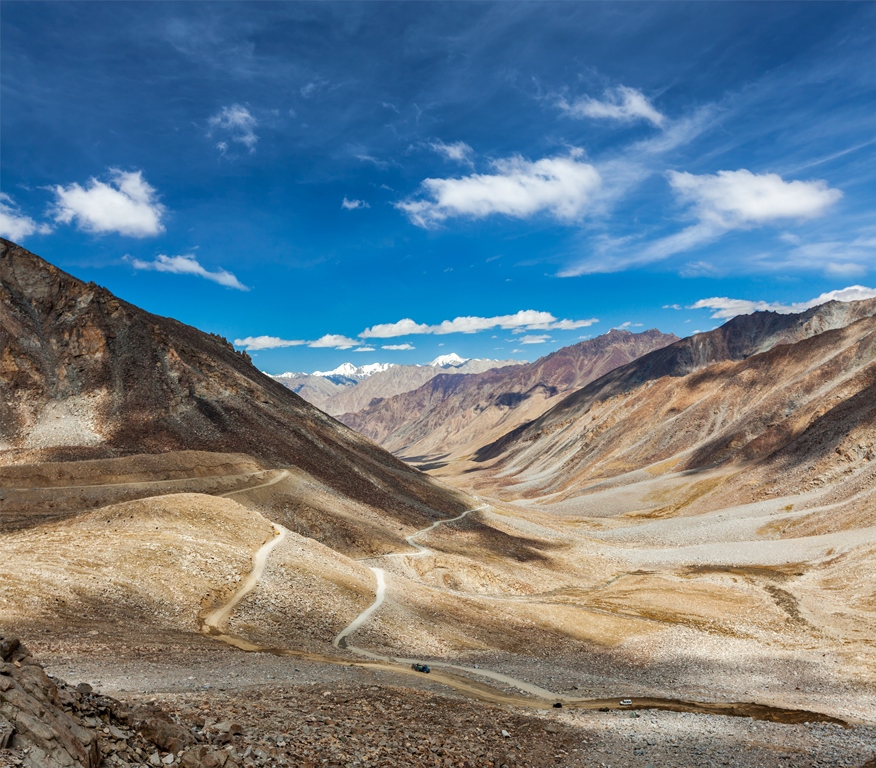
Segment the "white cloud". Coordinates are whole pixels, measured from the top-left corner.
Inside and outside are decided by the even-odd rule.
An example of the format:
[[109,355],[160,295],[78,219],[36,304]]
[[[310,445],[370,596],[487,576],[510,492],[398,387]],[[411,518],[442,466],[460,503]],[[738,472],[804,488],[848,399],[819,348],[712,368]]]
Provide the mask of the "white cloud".
[[0,236],[16,242],[20,242],[34,233],[47,234],[52,232],[51,226],[44,224],[40,224],[33,219],[23,214],[14,203],[13,199],[4,193],[0,193]]
[[634,323],[630,321],[627,321],[617,326],[618,329],[622,329],[632,327],[641,327],[644,325],[641,323]]
[[308,342],[308,346],[312,348],[324,348],[349,349],[358,346],[360,342],[338,334],[327,334],[314,341]]
[[528,335],[516,340],[521,344],[526,345],[546,343],[545,342],[552,337],[544,333],[539,335]]
[[876,289],[858,285],[855,285],[824,293],[808,301],[785,304],[776,302],[756,301],[718,297],[703,299],[692,305],[691,309],[712,309],[711,319],[727,319],[743,314],[750,314],[757,311],[771,311],[783,314],[798,313],[830,301],[848,302],[876,298]]
[[313,96],[318,91],[322,89],[329,84],[329,81],[321,78],[314,81],[309,82],[300,88],[300,93],[303,98],[307,99]]
[[379,324],[365,330],[359,335],[363,338],[390,338],[407,335],[430,333],[429,326],[425,324],[418,324],[408,317],[395,323],[385,324]]
[[370,206],[366,201],[355,199],[351,200],[345,197],[344,198],[341,204],[342,208],[349,210],[353,210],[365,208],[370,208]]
[[670,304],[668,305],[663,305],[662,307],[663,309],[682,310],[682,306],[678,304]]
[[[232,141],[245,145],[250,152],[254,152],[258,137],[255,132],[258,122],[246,107],[239,104],[235,104],[222,108],[218,113],[208,119],[209,130],[207,136],[212,136],[215,131],[221,131],[227,133]],[[223,154],[227,149],[227,142],[221,141],[216,144]]]
[[112,232],[135,237],[155,236],[165,231],[161,220],[167,210],[158,202],[155,189],[147,183],[140,172],[125,172],[114,168],[109,170],[110,182],[105,183],[92,177],[84,188],[76,182],[66,187],[59,185],[52,188],[57,198],[52,210],[55,220],[61,223],[70,224],[75,220],[80,229],[99,234]]
[[[689,173],[671,171],[667,173],[669,183],[679,200],[689,204],[697,222],[673,234],[636,248],[633,241],[617,240],[598,243],[597,254],[559,272],[560,277],[570,277],[585,274],[610,273],[663,260],[675,254],[692,250],[714,241],[731,230],[755,228],[791,219],[811,219],[821,216],[843,196],[840,190],[830,188],[824,180],[786,181],[776,174],[755,174],[745,168],[735,171],[720,171],[716,174],[694,175]],[[708,271],[714,268],[706,263],[698,263],[695,270],[689,265],[685,274],[697,274],[699,266]]]
[[[234,340],[235,346],[243,347],[247,350],[261,350],[305,345],[312,348],[319,348],[350,349],[358,346],[359,342],[341,335],[333,334],[327,334],[314,341],[294,340],[287,340],[272,336],[265,336],[249,337]],[[373,348],[359,347],[353,351],[374,351]]]
[[243,285],[233,273],[221,268],[212,272],[200,265],[195,256],[191,254],[174,256],[159,254],[154,261],[145,261],[128,256],[124,259],[132,264],[135,269],[155,271],[176,274],[183,274],[199,276],[227,287],[245,291],[250,290],[247,286]]
[[684,172],[669,171],[667,175],[670,185],[679,198],[692,204],[699,219],[721,230],[726,230],[761,225],[784,219],[807,219],[821,216],[843,196],[840,190],[829,188],[825,180],[797,181],[784,181],[777,173],[755,174],[745,169],[735,171],[720,171],[716,174],[695,175]]
[[234,340],[234,345],[249,351],[254,351],[277,348],[281,348],[305,345],[307,342],[300,340],[287,340],[277,337],[262,335],[264,336],[250,337]]
[[424,196],[431,199],[409,199],[396,204],[397,208],[405,212],[415,225],[427,228],[434,226],[451,217],[462,216],[481,218],[494,214],[502,214],[517,218],[526,218],[545,211],[563,221],[572,221],[581,217],[592,203],[594,195],[601,185],[601,177],[594,167],[571,156],[546,158],[531,163],[518,156],[493,162],[495,174],[474,174],[461,178],[425,179],[421,185]]
[[533,310],[523,310],[514,314],[490,317],[468,316],[458,317],[452,320],[446,320],[436,325],[420,324],[409,318],[403,319],[395,323],[374,325],[358,335],[363,338],[391,338],[400,336],[429,334],[442,335],[453,333],[472,333],[495,328],[537,330],[568,330],[588,326],[599,321],[595,318],[584,320],[558,320],[551,313]]
[[403,344],[393,345],[383,345],[381,348],[385,350],[399,351],[412,350],[416,348],[408,342]]
[[825,274],[831,277],[847,278],[852,277],[860,277],[867,273],[867,268],[860,264],[850,262],[848,263],[829,263],[824,267]]
[[450,160],[468,164],[472,163],[471,156],[474,154],[472,148],[464,142],[460,141],[448,144],[441,141],[437,141],[429,143],[430,148]]
[[559,108],[573,117],[586,117],[600,119],[611,119],[627,122],[643,119],[660,128],[666,121],[665,116],[655,109],[646,97],[639,90],[626,86],[620,86],[606,90],[602,101],[587,96],[570,102],[562,98],[556,103]]
[[584,327],[588,327],[598,322],[598,318],[591,318],[582,320],[572,320],[566,319],[540,324],[532,324],[526,327],[529,330],[574,330]]
[[364,346],[356,348],[352,351],[357,352],[374,352],[376,348],[368,346],[367,346]]

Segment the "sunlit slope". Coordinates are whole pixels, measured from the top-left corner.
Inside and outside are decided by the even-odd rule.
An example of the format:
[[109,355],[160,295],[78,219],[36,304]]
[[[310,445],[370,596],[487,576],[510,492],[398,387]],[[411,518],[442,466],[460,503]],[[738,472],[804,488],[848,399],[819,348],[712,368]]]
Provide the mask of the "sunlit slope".
[[[843,479],[847,496],[853,492],[848,480],[859,471],[869,477],[870,460],[874,457],[874,402],[876,321],[867,315],[845,327],[825,331],[793,343],[765,344],[763,336],[748,335],[751,356],[736,351],[744,360],[708,363],[709,358],[728,351],[752,320],[743,318],[733,327],[681,341],[618,370],[575,393],[540,418],[482,450],[479,455],[496,485],[512,495],[531,497],[550,495],[553,502],[591,491],[602,482],[636,483],[643,477],[690,470],[722,469],[721,480],[703,477],[700,487],[690,489],[691,501],[712,491],[734,474],[733,492],[745,499],[817,489]],[[846,307],[831,307],[803,316],[775,316],[754,321],[783,319],[785,338],[874,311],[872,301]],[[758,346],[769,346],[766,352],[757,353]]]

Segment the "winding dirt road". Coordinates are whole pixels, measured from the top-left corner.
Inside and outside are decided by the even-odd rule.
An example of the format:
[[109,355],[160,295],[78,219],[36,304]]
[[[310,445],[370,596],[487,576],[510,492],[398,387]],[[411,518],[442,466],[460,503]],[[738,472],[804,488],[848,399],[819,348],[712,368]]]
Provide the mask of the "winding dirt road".
[[[301,658],[318,662],[382,670],[422,678],[422,673],[410,669],[412,663],[427,663],[436,670],[430,674],[430,680],[449,687],[463,694],[486,703],[501,704],[544,710],[549,709],[560,703],[564,707],[587,710],[618,709],[623,693],[611,698],[585,699],[567,697],[518,679],[494,671],[446,663],[384,656],[347,644],[346,638],[365,624],[384,602],[387,578],[382,568],[371,568],[376,578],[376,593],[374,602],[336,636],[332,643],[334,647],[348,650],[369,660],[352,662],[339,657],[260,645],[223,632],[223,626],[237,605],[258,585],[271,551],[283,541],[287,532],[282,526],[272,523],[275,533],[253,556],[253,568],[236,592],[221,606],[200,617],[200,631],[224,643],[247,652],[262,652],[284,657]],[[631,698],[631,704],[624,709],[657,709],[669,711],[744,717],[782,723],[827,722],[847,726],[847,722],[822,713],[768,706],[752,702],[711,703],[648,697]],[[419,551],[412,553],[393,553],[382,557],[423,556],[431,551],[413,540],[444,523],[456,521],[474,512],[488,509],[490,505],[482,505],[455,518],[439,521],[407,537],[406,541]],[[522,694],[508,693],[454,672],[476,675],[517,688]],[[282,476],[264,484],[224,494],[228,495],[279,482]]]

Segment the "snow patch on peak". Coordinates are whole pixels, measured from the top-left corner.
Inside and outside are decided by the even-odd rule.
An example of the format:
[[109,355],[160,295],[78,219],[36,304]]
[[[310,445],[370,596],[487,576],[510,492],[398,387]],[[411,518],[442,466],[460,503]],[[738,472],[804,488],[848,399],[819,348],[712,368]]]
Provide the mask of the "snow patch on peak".
[[312,375],[326,377],[337,376],[341,376],[349,378],[364,379],[393,367],[396,364],[390,363],[376,363],[359,366],[355,366],[349,362],[345,362],[333,370],[325,372],[323,371],[314,371]]
[[439,356],[432,361],[429,365],[433,367],[457,367],[466,363],[469,359],[461,357],[455,353],[451,353]]

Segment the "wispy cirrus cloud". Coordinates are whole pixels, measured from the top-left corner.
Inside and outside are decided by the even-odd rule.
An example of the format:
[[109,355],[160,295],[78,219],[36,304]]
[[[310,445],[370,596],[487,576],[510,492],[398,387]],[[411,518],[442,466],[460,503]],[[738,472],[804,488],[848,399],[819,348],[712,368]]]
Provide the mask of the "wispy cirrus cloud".
[[124,260],[131,264],[136,270],[145,270],[176,274],[191,275],[201,277],[229,288],[245,291],[250,290],[246,285],[242,284],[234,274],[222,268],[211,271],[202,266],[193,254],[171,256],[160,254],[152,261],[146,261],[128,256],[124,256]]
[[535,330],[571,330],[591,325],[599,321],[595,318],[580,320],[558,319],[549,312],[530,310],[522,310],[514,314],[490,317],[470,316],[462,316],[433,325],[418,323],[408,317],[394,323],[376,325],[366,329],[360,334],[360,338],[390,338],[409,335],[444,335],[454,333],[472,333],[497,328],[508,330],[516,329]]
[[370,208],[369,203],[365,201],[356,199],[349,199],[344,197],[341,204],[341,207],[346,210],[355,210],[359,209]]
[[750,314],[757,311],[769,311],[785,314],[799,313],[816,306],[832,301],[848,302],[876,298],[876,289],[858,285],[848,287],[823,293],[811,300],[787,304],[757,300],[736,299],[725,297],[715,297],[699,300],[692,305],[690,309],[709,309],[714,310],[710,316],[714,319],[727,319],[744,314]]
[[[208,138],[219,134],[234,142],[242,144],[247,148],[250,153],[255,152],[255,147],[258,141],[258,137],[255,132],[258,122],[247,107],[239,104],[233,104],[224,107],[216,114],[208,118]],[[223,154],[228,148],[227,141],[219,141],[216,146]]]
[[472,161],[473,149],[467,143],[460,141],[450,143],[446,143],[439,140],[427,144],[431,149],[449,160],[466,164],[471,165]]
[[0,192],[0,236],[19,243],[33,234],[48,234],[52,232],[52,228],[48,224],[38,222],[21,212],[21,211],[10,196]]
[[634,88],[623,85],[606,89],[601,100],[586,96],[570,101],[563,97],[557,100],[556,104],[564,112],[572,117],[615,120],[625,122],[644,120],[658,127],[662,127],[666,122],[666,117],[656,109],[642,92]]
[[566,156],[546,158],[532,162],[517,156],[493,162],[494,174],[473,174],[459,178],[427,178],[421,184],[421,197],[408,199],[395,204],[415,225],[426,228],[434,227],[451,217],[482,218],[496,214],[525,219],[546,212],[562,222],[572,222],[582,217],[591,206],[602,179],[594,166],[579,159],[579,152]]
[[415,346],[409,343],[405,343],[401,344],[382,345],[382,349],[386,350],[395,351],[404,351],[411,350],[415,349]]
[[167,210],[160,202],[155,189],[145,180],[141,171],[125,172],[112,167],[109,171],[109,183],[93,177],[83,186],[75,182],[67,186],[57,185],[51,189],[56,197],[51,213],[56,222],[67,224],[75,223],[80,229],[97,234],[116,233],[139,238],[157,235],[165,231],[162,220]]

